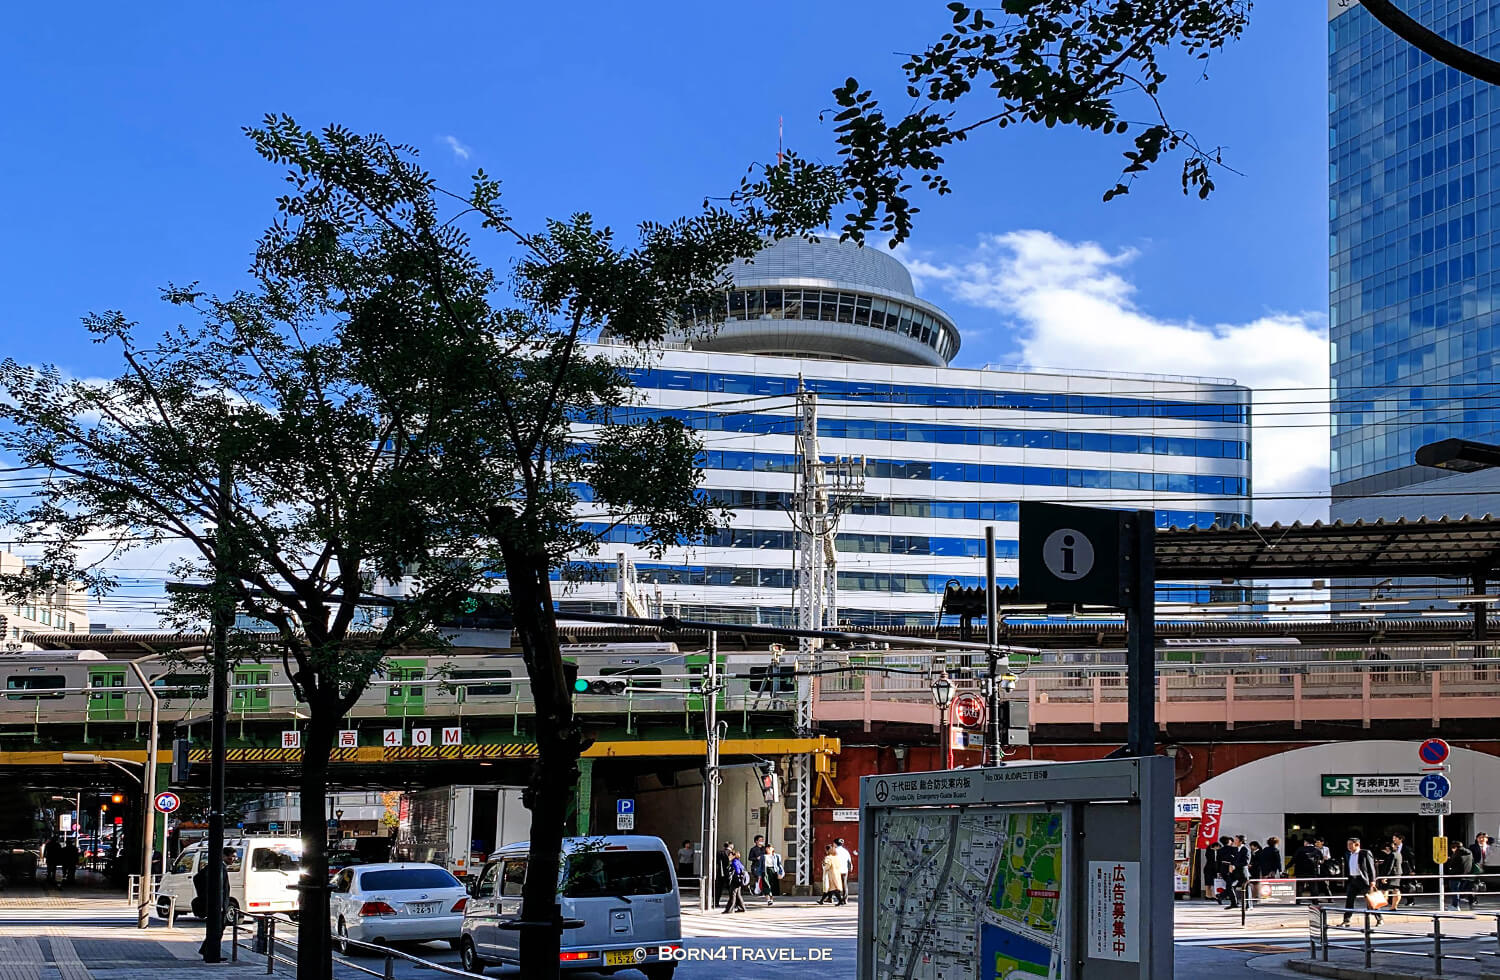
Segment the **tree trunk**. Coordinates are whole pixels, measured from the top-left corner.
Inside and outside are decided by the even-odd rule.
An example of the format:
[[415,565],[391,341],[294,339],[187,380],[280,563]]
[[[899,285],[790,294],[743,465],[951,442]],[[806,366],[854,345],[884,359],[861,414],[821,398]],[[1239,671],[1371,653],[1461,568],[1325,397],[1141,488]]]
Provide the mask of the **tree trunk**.
[[528,668],[533,693],[538,759],[523,798],[532,814],[528,867],[523,888],[522,921],[533,925],[520,931],[520,971],[529,980],[559,977],[561,930],[557,891],[566,809],[579,775],[577,761],[587,741],[573,718],[571,691],[566,689],[545,554],[528,548],[506,547],[501,539],[513,608],[514,625]]
[[310,719],[303,737],[300,791],[300,815],[303,852],[297,935],[297,980],[332,980],[328,878],[326,844],[326,797],[330,759],[334,741],[336,724],[324,721],[330,709],[325,706],[309,704]]

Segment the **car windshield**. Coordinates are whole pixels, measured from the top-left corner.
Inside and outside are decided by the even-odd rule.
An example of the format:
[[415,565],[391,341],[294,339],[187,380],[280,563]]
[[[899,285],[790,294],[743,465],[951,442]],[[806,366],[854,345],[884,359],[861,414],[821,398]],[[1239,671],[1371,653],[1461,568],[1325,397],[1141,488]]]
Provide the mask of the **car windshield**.
[[664,855],[655,851],[603,851],[572,854],[569,859],[564,877],[562,895],[572,898],[668,893],[672,888],[670,871]]
[[459,881],[445,869],[435,868],[396,869],[363,871],[360,876],[360,887],[366,891],[389,890],[457,888],[463,887]]
[[272,871],[295,872],[299,869],[301,858],[300,847],[282,844],[254,848],[252,859],[252,871]]

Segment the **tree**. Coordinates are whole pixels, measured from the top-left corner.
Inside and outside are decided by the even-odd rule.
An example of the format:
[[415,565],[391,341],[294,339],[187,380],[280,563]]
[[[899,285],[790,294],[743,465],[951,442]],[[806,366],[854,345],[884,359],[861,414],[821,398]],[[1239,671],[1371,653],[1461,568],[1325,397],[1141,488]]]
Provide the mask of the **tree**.
[[[953,1],[951,30],[901,65],[913,107],[892,123],[878,98],[852,77],[834,91],[841,177],[849,188],[852,209],[845,217],[844,233],[860,243],[871,232],[889,234],[892,246],[909,238],[917,208],[908,197],[913,179],[937,196],[952,192],[943,170],[949,148],[985,130],[1023,124],[1066,125],[1129,138],[1120,177],[1104,194],[1104,201],[1128,193],[1134,180],[1167,155],[1181,156],[1181,190],[1206,199],[1215,188],[1214,171],[1226,166],[1221,150],[1201,142],[1195,134],[1171,121],[1164,99],[1168,60],[1174,56],[1201,63],[1241,35],[1249,24],[1250,0],[1002,0],[997,15]],[[1361,0],[1375,20],[1434,59],[1491,84],[1500,83],[1500,63],[1478,56],[1428,30],[1389,0]],[[983,103],[972,117],[961,116],[958,106]]]
[[[620,343],[646,348],[664,338],[684,305],[721,305],[727,266],[758,251],[764,238],[822,226],[839,191],[832,174],[793,157],[742,188],[733,203],[667,224],[643,223],[629,245],[582,212],[533,234],[517,230],[500,204],[499,184],[480,171],[464,195],[445,193],[418,164],[415,149],[334,126],[314,133],[286,117],[270,117],[246,133],[261,156],[289,170],[277,217],[255,248],[251,287],[222,297],[188,286],[167,287],[163,298],[192,319],[146,346],[137,325],[118,311],[91,315],[85,321],[98,340],[119,349],[123,373],[103,383],[67,378],[55,368],[0,364],[0,446],[39,473],[40,489],[0,515],[40,559],[0,584],[8,595],[32,594],[58,582],[84,581],[100,592],[115,584],[105,567],[85,560],[81,542],[106,536],[115,554],[176,539],[189,551],[173,573],[202,581],[222,564],[226,591],[175,593],[174,616],[201,624],[223,599],[275,628],[275,647],[306,710],[300,789],[305,872],[310,882],[326,882],[325,795],[331,751],[341,721],[393,649],[439,643],[431,624],[490,573],[503,572],[533,692],[539,761],[525,794],[535,825],[523,908],[522,967],[528,977],[556,976],[560,935],[555,900],[563,812],[587,738],[575,722],[564,685],[549,583],[550,568],[596,543],[577,507],[584,483],[613,522],[645,526],[650,546],[663,547],[703,535],[719,517],[698,491],[697,440],[677,421],[653,420],[577,430],[576,422],[605,423],[632,399],[620,356],[584,343],[605,326]],[[320,980],[330,975],[327,891],[300,892],[299,977]],[[504,282],[474,255],[472,232],[491,234],[513,252],[513,274]],[[385,603],[371,591],[379,581],[404,583],[404,600]],[[369,629],[360,625],[372,605],[387,610]],[[219,473],[230,473],[227,508],[218,495]]]

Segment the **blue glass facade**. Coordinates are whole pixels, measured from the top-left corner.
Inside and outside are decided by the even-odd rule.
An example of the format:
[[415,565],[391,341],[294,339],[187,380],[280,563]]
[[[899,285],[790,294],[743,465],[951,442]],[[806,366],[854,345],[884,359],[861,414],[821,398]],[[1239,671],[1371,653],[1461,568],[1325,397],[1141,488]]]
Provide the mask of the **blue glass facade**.
[[[1329,25],[1330,332],[1333,421],[1331,472],[1334,487],[1359,497],[1441,477],[1440,471],[1414,467],[1413,452],[1424,443],[1456,435],[1494,442],[1500,433],[1492,403],[1500,392],[1495,386],[1497,257],[1492,240],[1495,210],[1500,198],[1500,162],[1492,154],[1492,123],[1500,106],[1490,88],[1435,62],[1390,33],[1357,5],[1334,9]],[[1482,55],[1500,56],[1500,4],[1470,0],[1427,0],[1402,5],[1428,27]]]

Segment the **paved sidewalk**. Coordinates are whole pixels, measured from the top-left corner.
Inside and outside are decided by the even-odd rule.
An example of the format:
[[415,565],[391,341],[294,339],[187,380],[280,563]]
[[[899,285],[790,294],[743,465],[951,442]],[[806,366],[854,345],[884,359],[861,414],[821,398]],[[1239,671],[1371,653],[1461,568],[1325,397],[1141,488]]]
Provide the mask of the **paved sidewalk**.
[[68,926],[0,925],[0,980],[203,980],[204,976],[234,980],[265,976],[264,960],[259,957],[211,966],[203,963],[198,952],[199,938],[161,929],[143,931],[119,925]]

